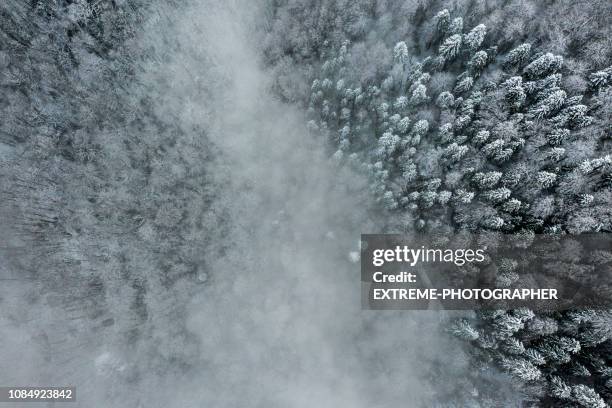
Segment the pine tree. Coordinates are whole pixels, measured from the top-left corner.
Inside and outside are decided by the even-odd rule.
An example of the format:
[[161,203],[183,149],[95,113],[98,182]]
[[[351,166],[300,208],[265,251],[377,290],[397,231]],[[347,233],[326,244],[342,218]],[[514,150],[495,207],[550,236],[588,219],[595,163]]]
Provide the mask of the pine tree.
[[462,40],[462,35],[458,34],[454,34],[446,39],[440,46],[439,51],[440,56],[446,61],[450,61],[457,56],[461,47],[463,39]]
[[531,45],[527,43],[521,45],[509,52],[504,62],[505,65],[509,67],[517,67],[525,63],[528,59],[531,52]]
[[401,41],[396,44],[394,48],[394,57],[395,61],[401,64],[405,64],[408,60],[409,53],[408,52],[408,48],[405,42]]
[[464,44],[466,48],[470,51],[476,51],[482,44],[484,40],[486,33],[486,25],[480,24],[472,29],[469,33],[465,35],[464,40]]

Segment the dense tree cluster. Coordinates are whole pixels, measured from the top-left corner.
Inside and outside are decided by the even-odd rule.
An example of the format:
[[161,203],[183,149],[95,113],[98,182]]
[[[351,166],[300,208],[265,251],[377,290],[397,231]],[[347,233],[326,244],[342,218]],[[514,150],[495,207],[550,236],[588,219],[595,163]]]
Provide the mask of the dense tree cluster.
[[[80,347],[71,340],[131,344],[135,353],[146,353],[135,340],[158,326],[167,328],[171,336],[155,339],[156,359],[141,359],[153,371],[170,359],[188,365],[192,342],[175,316],[181,312],[175,298],[198,284],[198,276],[206,276],[201,236],[207,222],[214,224],[216,217],[207,211],[213,184],[203,168],[213,148],[200,128],[183,126],[165,97],[157,93],[162,87],[151,89],[143,74],[152,75],[151,81],[162,81],[160,73],[164,56],[153,50],[142,50],[137,43],[139,34],[151,20],[152,12],[164,19],[165,5],[151,10],[146,2],[58,1],[7,1],[0,5],[0,163],[0,194],[3,234],[11,239],[10,250],[0,249],[7,273],[16,273],[15,278],[40,282],[40,289],[31,295],[29,312],[35,314],[49,302],[68,311],[60,320],[64,331],[44,333],[46,343],[54,345],[53,359]],[[53,338],[71,331],[89,333],[84,337]],[[136,370],[124,375],[139,375]]]
[[[481,24],[467,25],[463,18],[443,9],[422,25],[418,42],[405,30],[409,20],[419,22],[418,12],[403,23],[391,22],[371,11],[367,26],[373,30],[372,35],[353,33],[359,20],[348,18],[349,13],[366,13],[355,4],[347,11],[337,11],[337,19],[353,21],[349,29],[312,12],[308,17],[330,25],[316,28],[319,37],[305,36],[319,47],[306,71],[312,80],[309,95],[304,98],[310,117],[309,128],[324,135],[335,151],[332,157],[340,163],[359,169],[369,176],[371,191],[389,213],[390,231],[450,233],[457,230],[484,231],[528,237],[538,234],[577,234],[591,232],[612,233],[612,145],[610,141],[610,97],[612,93],[612,67],[587,71],[574,69],[581,53],[573,54],[569,64],[564,57],[527,41],[510,46],[498,27]],[[497,366],[516,380],[516,386],[531,403],[604,408],[612,399],[612,320],[608,311],[537,313],[527,310],[476,313],[452,324],[451,332],[470,343],[475,367]],[[484,406],[496,406],[477,369],[471,386],[463,389],[480,388],[478,396],[465,396],[463,403],[479,401]],[[505,287],[519,279],[510,260],[505,260],[498,283]],[[611,253],[605,253],[600,264],[609,267]],[[339,4],[329,1],[327,12]],[[383,23],[389,30],[376,32]],[[591,64],[595,68],[609,57]]]

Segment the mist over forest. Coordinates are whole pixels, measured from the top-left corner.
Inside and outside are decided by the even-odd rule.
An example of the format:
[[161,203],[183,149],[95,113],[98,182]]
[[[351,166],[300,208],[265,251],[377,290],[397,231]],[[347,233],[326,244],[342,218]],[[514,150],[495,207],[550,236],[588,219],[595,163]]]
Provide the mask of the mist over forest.
[[[612,403],[612,314],[609,310],[382,311],[362,310],[360,302],[360,233],[450,234],[462,231],[486,233],[491,237],[513,234],[528,243],[538,234],[612,233],[612,5],[609,1],[349,0],[164,0],[5,0],[0,9],[0,386],[75,385],[77,403],[45,403],[54,407],[552,407],[608,408]],[[560,272],[578,277],[612,265],[612,251],[601,251],[581,264],[572,253],[557,261]],[[498,259],[499,287],[508,287],[521,279],[517,259]]]

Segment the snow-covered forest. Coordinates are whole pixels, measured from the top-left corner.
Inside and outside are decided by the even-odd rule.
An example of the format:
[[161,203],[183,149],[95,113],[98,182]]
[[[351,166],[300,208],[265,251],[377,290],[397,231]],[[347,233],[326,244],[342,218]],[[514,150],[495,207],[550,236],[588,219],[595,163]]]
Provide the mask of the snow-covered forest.
[[[517,235],[528,241],[536,234],[612,233],[612,3],[606,0],[430,0],[260,0],[256,1],[166,0],[5,0],[0,9],[0,385],[77,385],[77,406],[90,407],[432,407],[606,407],[612,405],[612,313],[603,309],[540,313],[529,309],[460,313],[360,310],[359,266],[351,255],[359,250],[359,233],[374,232],[450,234],[462,230]],[[520,279],[510,258],[500,261],[501,286]],[[595,264],[610,267],[612,252],[602,250]],[[584,265],[561,264],[585,273]]]

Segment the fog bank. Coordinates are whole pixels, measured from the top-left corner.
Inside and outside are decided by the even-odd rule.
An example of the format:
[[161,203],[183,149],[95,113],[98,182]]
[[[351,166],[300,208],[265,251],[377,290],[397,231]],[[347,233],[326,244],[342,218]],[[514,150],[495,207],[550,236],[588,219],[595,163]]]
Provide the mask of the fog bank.
[[[2,366],[19,367],[13,371],[2,370],[2,384],[76,384],[79,407],[363,407],[430,406],[434,387],[428,374],[437,355],[449,356],[449,369],[461,369],[461,353],[440,336],[437,313],[361,311],[359,264],[350,261],[348,252],[358,250],[359,233],[377,232],[376,214],[361,176],[332,162],[321,138],[308,132],[300,108],[281,103],[270,91],[272,80],[261,62],[258,46],[263,4],[236,1],[219,3],[206,1],[175,8],[163,5],[153,11],[135,45],[145,57],[137,61],[138,83],[121,84],[134,99],[150,99],[153,115],[134,119],[142,122],[137,133],[117,123],[117,134],[153,144],[158,136],[147,125],[159,119],[171,122],[181,130],[176,143],[203,147],[206,160],[175,160],[167,153],[159,168],[152,160],[152,177],[168,177],[167,189],[199,173],[188,167],[197,163],[207,178],[207,202],[180,202],[181,213],[166,215],[171,220],[194,216],[202,226],[199,234],[179,230],[157,238],[156,225],[145,218],[128,231],[114,232],[105,224],[92,227],[89,237],[101,251],[110,254],[107,261],[95,260],[84,236],[54,249],[54,258],[78,254],[83,270],[95,262],[98,266],[86,271],[102,283],[85,291],[85,296],[69,302],[42,300],[28,305],[27,294],[47,289],[33,281],[18,281],[4,294]],[[162,276],[176,266],[170,258],[166,270],[157,269],[147,259],[156,257],[160,246],[170,246],[176,237],[189,236],[188,264],[194,267],[167,290]],[[112,322],[95,328],[87,319],[111,320],[79,314],[98,297],[102,315],[112,315]],[[70,276],[63,277],[66,291],[55,287],[54,298],[69,297],[83,287]],[[125,189],[122,201],[149,200],[151,191]],[[122,143],[99,131],[110,154]],[[62,201],[67,208],[88,211],[81,202]],[[139,277],[129,288],[119,277],[127,275]],[[128,261],[113,258],[121,246]],[[86,176],[67,185],[92,182]],[[19,364],[14,354],[26,354]],[[52,261],[42,258],[39,267]],[[13,274],[20,266],[11,266]]]

